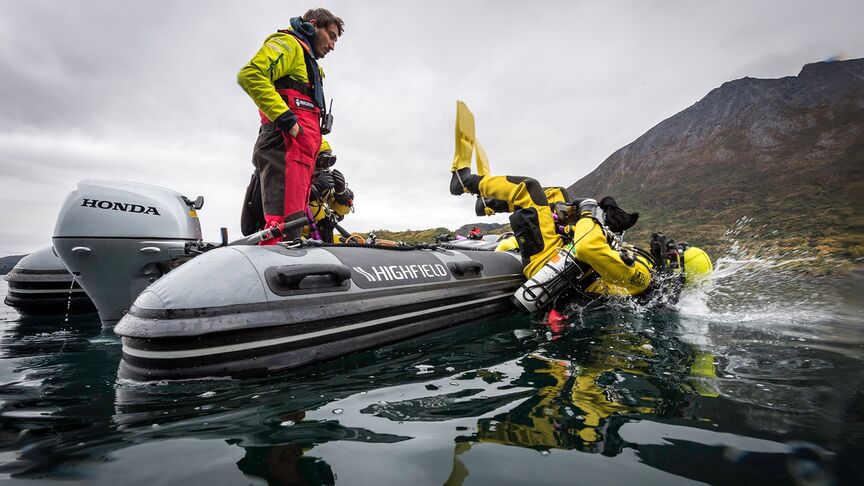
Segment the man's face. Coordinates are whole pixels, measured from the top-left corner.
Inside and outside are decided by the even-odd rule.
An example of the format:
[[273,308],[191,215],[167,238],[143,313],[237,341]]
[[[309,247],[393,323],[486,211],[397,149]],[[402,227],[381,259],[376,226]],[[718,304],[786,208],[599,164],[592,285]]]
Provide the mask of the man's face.
[[[316,27],[316,39],[313,48],[314,53],[317,58],[323,58],[331,51],[335,50],[335,44],[339,36],[339,32],[337,24],[333,23],[325,29]],[[313,25],[315,24],[313,20]]]

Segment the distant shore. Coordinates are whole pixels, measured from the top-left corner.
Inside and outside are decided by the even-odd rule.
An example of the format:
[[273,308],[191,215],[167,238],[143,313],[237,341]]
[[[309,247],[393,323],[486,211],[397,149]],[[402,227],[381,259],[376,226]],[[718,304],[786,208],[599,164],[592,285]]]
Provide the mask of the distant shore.
[[22,254],[23,255],[12,255],[8,256],[0,257],[0,275],[5,275],[14,268],[15,265],[26,255]]

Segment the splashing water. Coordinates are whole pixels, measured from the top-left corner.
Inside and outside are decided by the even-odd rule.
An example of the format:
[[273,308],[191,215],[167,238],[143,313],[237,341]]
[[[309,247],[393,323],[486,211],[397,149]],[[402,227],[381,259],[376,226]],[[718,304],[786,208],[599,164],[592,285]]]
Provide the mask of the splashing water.
[[758,326],[769,322],[770,329],[763,330],[811,334],[814,324],[824,321],[837,321],[837,309],[843,308],[843,298],[837,291],[838,278],[833,273],[843,262],[820,259],[802,250],[785,251],[760,241],[759,231],[765,227],[751,227],[752,219],[744,217],[740,219],[732,229],[726,232],[727,245],[715,262],[715,271],[697,286],[685,288],[680,297],[677,307],[682,316],[697,319],[709,319],[713,322],[739,326]]
[[699,286],[686,288],[679,298],[678,309],[682,314],[696,317],[701,316],[732,323],[742,323],[770,318],[782,318],[786,320],[810,320],[831,316],[830,309],[833,303],[820,282],[805,270],[783,268],[796,262],[790,261],[754,258],[748,259],[737,259],[723,256],[717,260],[714,273],[703,280]]

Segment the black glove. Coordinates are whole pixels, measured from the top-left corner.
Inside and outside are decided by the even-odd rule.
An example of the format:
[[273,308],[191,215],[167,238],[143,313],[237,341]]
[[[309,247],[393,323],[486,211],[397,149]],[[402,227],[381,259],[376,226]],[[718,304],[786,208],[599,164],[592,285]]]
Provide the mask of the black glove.
[[639,213],[627,213],[617,205],[617,203],[611,196],[606,196],[599,202],[599,206],[604,210],[606,226],[614,233],[620,233],[630,228],[635,225],[639,217]]
[[632,253],[623,249],[619,251],[619,255],[623,263],[629,267],[633,266],[636,260]]
[[[286,133],[290,133],[291,128],[298,123],[296,116],[290,109],[277,118],[274,122],[277,127],[282,131]],[[303,133],[302,126],[298,126],[299,132],[298,130],[297,136]]]
[[346,183],[344,175],[339,171],[335,169],[331,171],[334,182],[334,191],[338,194],[343,193],[346,189]]
[[334,197],[335,202],[343,206],[352,207],[353,205],[353,201],[354,195],[351,189],[346,188],[344,192],[335,194]]
[[662,232],[652,233],[650,244],[651,254],[655,261],[655,268],[660,269],[665,269],[668,265],[668,255],[669,249],[667,240]]
[[314,178],[310,187],[310,201],[318,200],[324,196],[327,190],[333,189],[334,183],[332,174],[328,171],[321,171]]

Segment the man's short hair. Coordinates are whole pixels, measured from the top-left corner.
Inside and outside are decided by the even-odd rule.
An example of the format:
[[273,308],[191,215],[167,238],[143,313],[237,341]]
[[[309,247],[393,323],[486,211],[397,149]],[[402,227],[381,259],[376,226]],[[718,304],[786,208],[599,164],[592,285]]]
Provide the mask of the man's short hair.
[[335,23],[337,26],[339,36],[341,36],[344,31],[344,23],[342,19],[334,15],[328,10],[324,8],[309,9],[303,16],[303,20],[307,22],[315,19],[316,27],[326,29],[331,25]]

